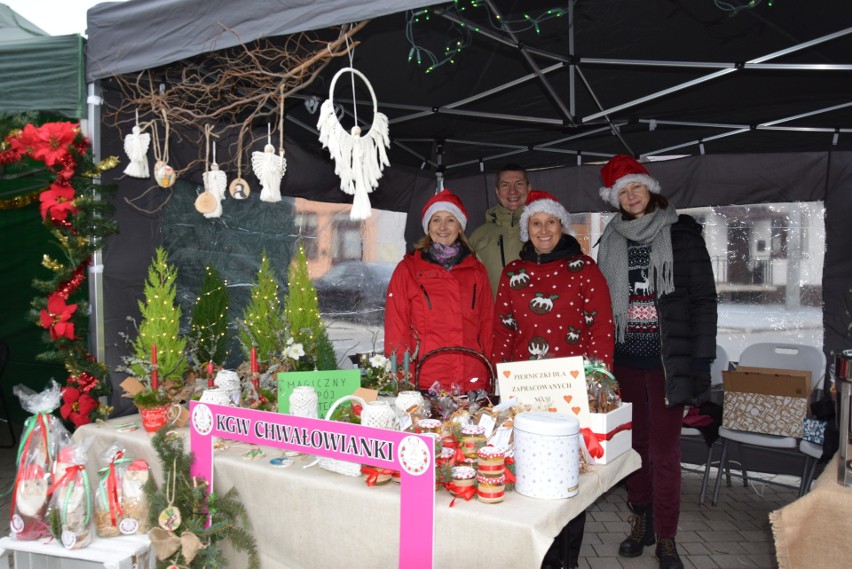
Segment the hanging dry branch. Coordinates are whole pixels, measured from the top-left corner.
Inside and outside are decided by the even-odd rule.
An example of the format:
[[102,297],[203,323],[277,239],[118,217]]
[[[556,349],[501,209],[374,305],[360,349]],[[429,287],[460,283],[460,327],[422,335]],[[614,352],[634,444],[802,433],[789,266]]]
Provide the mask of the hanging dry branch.
[[[248,159],[238,160],[241,155],[250,151],[259,138],[266,135],[266,124],[270,123],[276,133],[282,126],[277,116],[281,101],[309,86],[332,59],[349,54],[358,44],[353,38],[369,21],[340,27],[336,38],[329,42],[319,37],[319,32],[293,34],[285,37],[260,39],[250,43],[207,53],[162,67],[115,77],[121,93],[120,102],[106,109],[105,116],[123,138],[135,122],[135,111],[139,109],[141,126],[165,119],[171,128],[172,144],[193,144],[198,150],[198,157],[176,169],[178,175],[204,162],[203,147],[205,125],[213,124],[218,139],[231,141],[227,152],[222,153],[219,162],[223,169],[236,170],[238,163],[248,163]],[[223,33],[236,33],[226,29]]]

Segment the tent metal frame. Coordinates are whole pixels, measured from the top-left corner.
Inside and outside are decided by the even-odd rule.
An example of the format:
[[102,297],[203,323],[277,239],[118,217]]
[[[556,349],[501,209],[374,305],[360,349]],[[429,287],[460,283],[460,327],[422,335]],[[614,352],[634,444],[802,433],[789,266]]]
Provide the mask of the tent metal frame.
[[[818,132],[835,133],[834,145],[839,133],[851,133],[852,129],[808,126],[779,126],[786,123],[852,106],[852,101],[845,103],[756,124],[733,124],[667,120],[644,117],[637,120],[617,120],[615,114],[743,70],[802,71],[852,71],[852,64],[804,64],[769,63],[769,61],[852,34],[852,26],[742,62],[718,62],[574,57],[574,21],[572,4],[568,16],[568,56],[560,55],[522,43],[511,30],[502,33],[486,29],[474,22],[442,8],[433,8],[432,13],[468,29],[493,42],[517,49],[531,72],[473,95],[439,107],[390,103],[379,103],[382,108],[409,112],[388,119],[391,125],[425,118],[439,114],[472,117],[508,123],[575,128],[602,125],[575,135],[533,145],[503,144],[454,138],[439,141],[428,139],[392,139],[392,144],[404,150],[435,170],[443,171],[488,162],[531,151],[539,151],[576,155],[580,165],[584,156],[607,160],[613,154],[592,152],[553,146],[608,131],[618,138],[627,153],[636,155],[622,133],[621,128],[632,123],[647,123],[652,130],[659,126],[706,128],[711,130],[728,129],[723,132],[708,132],[708,136],[644,152],[641,157],[657,156],[684,149],[698,146],[703,154],[704,143],[754,131]],[[582,66],[653,67],[688,69],[715,69],[713,72],[604,109]],[[536,80],[556,107],[558,117],[541,117],[467,110],[465,106]],[[447,144],[511,149],[472,160],[465,160],[449,164],[442,163],[444,156],[428,156],[409,147],[404,143],[430,143],[433,148]],[[582,117],[576,117],[576,74],[599,110]],[[558,94],[547,76],[564,69],[569,73],[569,91],[564,98]],[[497,19],[503,16],[491,0],[484,2]],[[542,67],[535,61],[534,56],[555,61],[552,65]],[[370,106],[371,100],[341,100],[350,104]],[[293,97],[307,99],[311,96],[295,95]]]

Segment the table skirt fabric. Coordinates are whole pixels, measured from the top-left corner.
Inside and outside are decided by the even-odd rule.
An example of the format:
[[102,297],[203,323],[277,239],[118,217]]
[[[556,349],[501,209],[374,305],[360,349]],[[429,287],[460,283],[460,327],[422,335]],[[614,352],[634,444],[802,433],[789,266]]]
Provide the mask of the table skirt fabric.
[[[282,455],[281,449],[265,448],[265,456],[256,460],[245,460],[242,455],[253,446],[243,443],[231,443],[228,449],[216,451],[214,462],[214,487],[219,493],[235,487],[247,509],[264,569],[302,569],[339,566],[344,563],[352,567],[385,569],[398,566],[399,530],[399,489],[396,483],[369,488],[362,479],[344,476],[315,467],[304,469],[314,458],[303,455],[287,468],[273,467],[268,460]],[[469,569],[499,567],[538,567],[553,539],[568,521],[590,506],[597,498],[639,467],[639,455],[630,450],[611,463],[590,467],[590,471],[580,476],[580,494],[569,499],[551,500],[534,499],[512,492],[507,493],[504,502],[496,504],[459,500],[450,508],[452,497],[445,491],[436,492],[434,568],[451,568],[463,565]],[[87,425],[75,431],[74,439],[94,438],[90,456],[94,459],[115,442],[119,442],[128,456],[148,460],[157,483],[162,483],[162,469],[150,444],[151,436],[143,431],[116,431],[116,425],[132,422],[135,418],[124,417],[106,423]],[[244,566],[245,560],[226,547],[232,566]],[[101,465],[92,460],[87,470],[92,477]],[[177,431],[188,440],[189,430],[185,428]]]
[[852,566],[852,542],[849,538],[852,534],[852,489],[837,483],[838,459],[837,454],[827,465],[809,493],[780,509],[770,513],[770,517],[779,569],[802,569]]

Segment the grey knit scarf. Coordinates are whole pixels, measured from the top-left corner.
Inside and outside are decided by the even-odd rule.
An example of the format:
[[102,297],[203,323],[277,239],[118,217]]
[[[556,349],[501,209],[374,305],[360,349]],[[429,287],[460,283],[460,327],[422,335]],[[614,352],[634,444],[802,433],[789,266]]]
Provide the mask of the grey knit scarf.
[[674,291],[672,250],[670,226],[677,221],[678,216],[674,207],[656,210],[636,219],[626,220],[617,214],[608,224],[601,238],[597,262],[607,281],[610,290],[617,343],[623,343],[625,338],[630,291],[627,240],[650,246],[650,263],[653,276],[651,292],[656,292],[657,296]]

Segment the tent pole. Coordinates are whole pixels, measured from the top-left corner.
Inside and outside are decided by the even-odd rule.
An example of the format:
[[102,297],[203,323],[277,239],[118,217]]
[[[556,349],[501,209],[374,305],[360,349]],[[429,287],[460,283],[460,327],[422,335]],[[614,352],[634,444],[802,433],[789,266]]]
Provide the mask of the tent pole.
[[[92,255],[92,261],[88,269],[88,280],[90,309],[89,322],[89,350],[99,362],[105,362],[104,302],[103,279],[103,254],[102,249],[97,249]],[[87,110],[87,119],[83,130],[90,141],[92,146],[93,161],[97,164],[101,159],[101,112],[102,96],[99,82],[88,83]],[[94,182],[100,184],[100,176]]]

